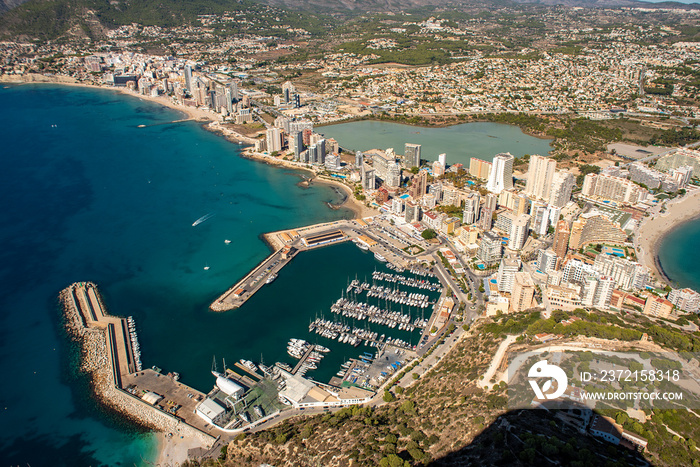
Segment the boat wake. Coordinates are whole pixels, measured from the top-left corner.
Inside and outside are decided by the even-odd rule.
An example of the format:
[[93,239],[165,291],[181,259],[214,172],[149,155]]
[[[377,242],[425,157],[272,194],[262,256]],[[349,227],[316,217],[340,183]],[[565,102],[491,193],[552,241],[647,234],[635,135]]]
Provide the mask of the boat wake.
[[194,227],[206,221],[215,215],[216,214],[212,212],[205,215],[196,220],[192,225]]

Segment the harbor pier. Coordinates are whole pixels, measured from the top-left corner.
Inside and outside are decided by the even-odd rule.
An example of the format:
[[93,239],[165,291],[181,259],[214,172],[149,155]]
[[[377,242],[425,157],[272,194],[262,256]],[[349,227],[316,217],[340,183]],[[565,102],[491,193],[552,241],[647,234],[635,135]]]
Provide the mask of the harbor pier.
[[154,369],[141,370],[139,356],[132,319],[126,319],[109,315],[100,297],[95,284],[88,282],[73,283],[58,295],[64,307],[65,324],[69,336],[80,344],[82,355],[80,369],[91,376],[93,389],[98,399],[105,405],[123,414],[131,420],[159,431],[198,439],[202,446],[211,447],[217,437],[221,434],[218,429],[207,424],[194,414],[195,405],[205,396],[200,392],[179,382],[174,375],[164,375]]
[[227,290],[210,305],[211,311],[222,312],[240,307],[251,297],[265,285],[274,281],[280,271],[300,252],[354,239],[360,235],[357,229],[365,228],[368,224],[361,220],[342,220],[334,222],[325,223],[294,229],[269,233],[264,235],[266,241],[274,251],[243,278]]

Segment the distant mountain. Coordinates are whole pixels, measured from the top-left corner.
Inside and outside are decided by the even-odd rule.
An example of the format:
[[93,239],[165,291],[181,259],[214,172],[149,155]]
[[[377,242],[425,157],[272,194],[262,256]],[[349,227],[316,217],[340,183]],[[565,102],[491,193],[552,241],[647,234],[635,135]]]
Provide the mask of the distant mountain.
[[[326,22],[318,19],[318,15],[349,16],[367,13],[408,11],[455,10],[470,11],[512,6],[518,3],[539,4],[544,6],[557,5],[576,6],[592,8],[628,6],[644,6],[650,8],[670,7],[700,8],[700,4],[688,5],[671,2],[663,3],[648,3],[635,0],[27,0],[0,0],[0,38],[7,39],[23,36],[51,39],[66,35],[71,36],[98,37],[104,34],[105,29],[135,23],[150,26],[172,27],[194,22],[201,14],[218,14],[228,11],[244,11],[250,14],[248,24],[264,33],[270,24],[266,18],[270,18],[265,9],[271,7],[276,7],[275,16],[294,18],[286,24],[300,24],[308,30],[316,18],[315,25]],[[321,32],[332,24],[328,24],[315,30]]]
[[475,6],[484,7],[496,7],[515,3],[528,4],[536,4],[547,6],[562,5],[566,6],[592,8],[629,7],[642,7],[657,8],[680,7],[700,8],[698,4],[691,5],[675,2],[651,3],[638,0],[455,0],[451,1],[439,0],[258,0],[269,5],[311,11],[337,12],[348,11],[358,12],[395,11],[403,11],[428,7],[452,8],[461,9]]
[[459,6],[462,2],[456,2],[440,0],[259,0],[269,5],[310,11],[319,10],[326,12],[338,12],[347,11],[360,12],[399,11],[410,10],[430,6],[439,6],[447,8]]
[[238,11],[244,10],[253,11],[265,8],[262,3],[249,0],[27,0],[0,0],[4,2],[25,2],[0,15],[0,36],[25,35],[36,37],[52,38],[68,33],[75,35],[99,35],[103,29],[134,23],[151,26],[173,27],[194,21],[198,15]]
[[0,0],[0,14],[1,14],[9,10],[18,6],[28,0]]

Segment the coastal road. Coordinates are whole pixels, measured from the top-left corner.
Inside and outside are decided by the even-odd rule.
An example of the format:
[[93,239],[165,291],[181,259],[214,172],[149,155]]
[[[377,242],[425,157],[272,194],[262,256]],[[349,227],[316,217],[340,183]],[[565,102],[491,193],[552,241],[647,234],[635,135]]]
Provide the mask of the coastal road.
[[443,285],[449,286],[454,294],[460,302],[468,303],[469,302],[466,295],[461,288],[455,281],[450,274],[445,268],[440,258],[435,255],[435,265],[434,269],[436,274],[441,281]]

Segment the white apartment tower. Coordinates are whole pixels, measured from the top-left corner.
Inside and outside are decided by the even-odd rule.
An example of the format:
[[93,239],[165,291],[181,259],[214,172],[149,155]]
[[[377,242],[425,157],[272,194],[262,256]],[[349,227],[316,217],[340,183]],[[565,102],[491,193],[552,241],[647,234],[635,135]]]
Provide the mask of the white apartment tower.
[[549,199],[552,186],[552,182],[556,171],[556,160],[538,155],[534,155],[530,157],[528,175],[526,186],[524,192],[535,198],[545,200]]
[[185,79],[185,87],[187,91],[191,94],[192,92],[192,70],[191,65],[187,64],[184,69]]
[[478,193],[470,193],[465,200],[465,204],[463,214],[463,224],[473,224],[477,221],[479,217],[480,197]]
[[400,165],[396,162],[394,162],[389,164],[385,181],[387,186],[396,188],[399,187],[401,180],[401,170]]
[[509,189],[513,187],[513,165],[514,157],[509,153],[502,153],[495,156],[492,163],[492,167],[486,187],[488,191],[497,194],[506,189]]
[[266,134],[267,150],[270,154],[276,151],[279,152],[282,148],[282,131],[278,128],[274,127],[267,130]]
[[565,206],[570,201],[572,192],[575,185],[575,178],[573,174],[563,171],[558,171],[554,174],[549,199],[549,203],[552,205],[560,208]]
[[501,261],[499,266],[497,278],[498,290],[501,292],[512,292],[516,273],[520,270],[521,262],[516,256],[506,256]]
[[526,214],[522,214],[516,218],[512,224],[510,229],[509,236],[508,248],[512,250],[520,250],[523,248],[528,237],[528,233],[530,221],[530,216]]

